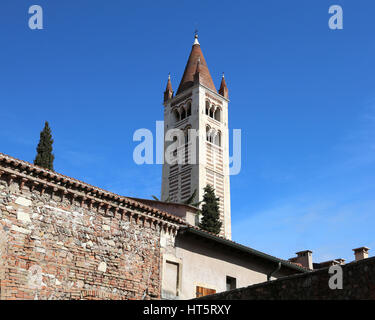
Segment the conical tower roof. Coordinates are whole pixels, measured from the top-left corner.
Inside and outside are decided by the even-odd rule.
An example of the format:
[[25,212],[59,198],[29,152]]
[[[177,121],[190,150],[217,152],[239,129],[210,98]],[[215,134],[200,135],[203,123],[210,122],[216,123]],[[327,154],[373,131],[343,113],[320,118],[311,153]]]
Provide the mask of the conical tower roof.
[[200,83],[205,86],[216,92],[217,92],[215,87],[204,57],[198,40],[198,36],[196,34],[194,43],[188,60],[185,68],[184,73],[177,91],[177,95],[178,94],[191,87],[194,85],[194,75],[196,74],[198,61],[199,61],[199,75]]
[[222,77],[221,86],[220,84],[219,94],[226,98],[228,98],[228,90],[225,80],[224,73],[223,73]]

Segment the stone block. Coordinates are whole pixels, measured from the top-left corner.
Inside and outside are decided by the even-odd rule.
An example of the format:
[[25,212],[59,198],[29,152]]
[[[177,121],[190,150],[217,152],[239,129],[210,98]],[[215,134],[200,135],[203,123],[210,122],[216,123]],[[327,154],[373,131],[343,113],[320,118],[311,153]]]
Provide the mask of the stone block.
[[23,197],[18,197],[15,202],[17,204],[23,206],[30,207],[32,205],[32,201]]

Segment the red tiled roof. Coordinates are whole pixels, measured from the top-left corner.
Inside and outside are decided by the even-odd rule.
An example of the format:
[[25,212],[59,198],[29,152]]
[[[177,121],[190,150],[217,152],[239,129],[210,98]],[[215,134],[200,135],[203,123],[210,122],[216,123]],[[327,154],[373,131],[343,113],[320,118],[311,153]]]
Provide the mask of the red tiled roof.
[[170,76],[168,76],[168,80],[166,88],[166,92],[171,91],[172,93],[173,89],[172,91],[172,86],[170,78]]
[[183,76],[178,89],[176,94],[178,94],[191,87],[194,85],[194,76],[196,73],[197,69],[198,59],[200,61],[199,70],[200,79],[200,83],[207,87],[215,92],[217,92],[215,87],[207,65],[206,61],[204,57],[199,43],[196,42],[193,46],[185,68]]
[[219,95],[220,93],[223,97],[228,98],[228,90],[225,79],[224,74],[223,74],[221,83],[219,91]]
[[134,200],[105,190],[91,185],[81,181],[47,169],[38,166],[30,163],[10,156],[2,153],[0,153],[0,161],[4,161],[16,167],[28,168],[36,173],[40,174],[45,178],[68,181],[86,190],[94,190],[99,192],[114,199],[118,199],[123,201],[127,204],[136,208],[146,210],[152,213],[155,213],[165,219],[178,224],[186,225],[186,222],[182,219],[174,215],[161,210],[144,204]]

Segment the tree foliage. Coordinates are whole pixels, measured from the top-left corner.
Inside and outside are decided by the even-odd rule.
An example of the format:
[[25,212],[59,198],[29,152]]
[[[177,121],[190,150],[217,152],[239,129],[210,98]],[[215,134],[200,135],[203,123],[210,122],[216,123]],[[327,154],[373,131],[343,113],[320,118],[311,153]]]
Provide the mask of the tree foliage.
[[50,129],[49,124],[46,120],[44,128],[41,132],[40,135],[40,140],[36,150],[37,150],[37,154],[34,163],[35,165],[51,170],[55,170],[53,168],[54,156],[52,152],[53,150],[53,142],[51,128]]
[[219,206],[219,199],[220,198],[216,197],[214,188],[210,185],[208,185],[204,188],[203,203],[201,211],[202,218],[201,222],[199,226],[203,229],[212,233],[217,234],[219,233],[223,222],[220,221]]

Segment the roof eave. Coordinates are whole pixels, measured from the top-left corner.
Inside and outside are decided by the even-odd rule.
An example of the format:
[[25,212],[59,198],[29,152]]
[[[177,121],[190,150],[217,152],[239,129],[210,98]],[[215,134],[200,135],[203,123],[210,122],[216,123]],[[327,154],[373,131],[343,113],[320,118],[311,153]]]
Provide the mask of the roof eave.
[[305,273],[311,272],[309,270],[287,262],[284,260],[277,258],[256,250],[234,242],[211,234],[207,232],[190,227],[184,227],[179,228],[179,233],[188,232],[217,242],[239,250],[273,262],[279,263],[280,262],[282,266],[299,271]]

